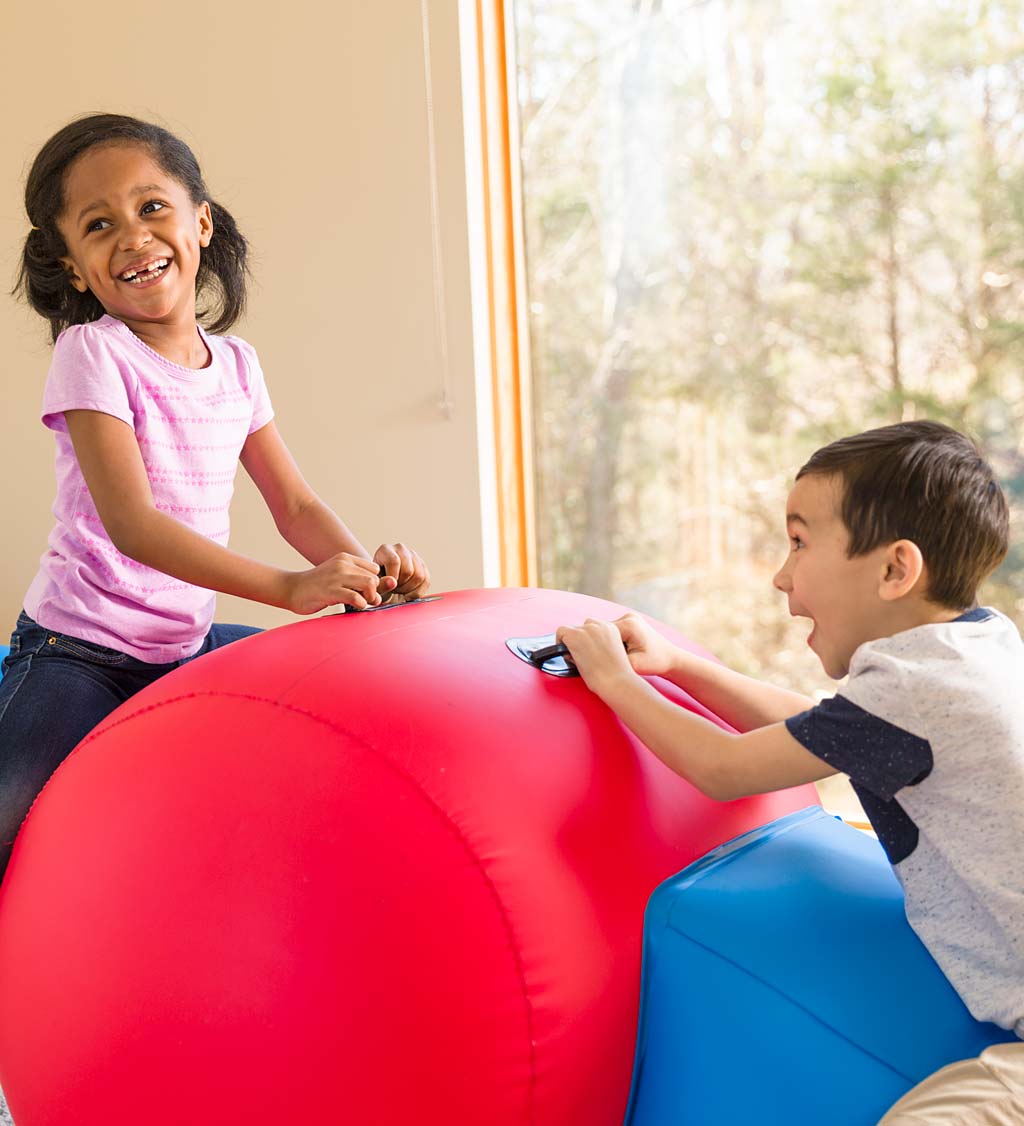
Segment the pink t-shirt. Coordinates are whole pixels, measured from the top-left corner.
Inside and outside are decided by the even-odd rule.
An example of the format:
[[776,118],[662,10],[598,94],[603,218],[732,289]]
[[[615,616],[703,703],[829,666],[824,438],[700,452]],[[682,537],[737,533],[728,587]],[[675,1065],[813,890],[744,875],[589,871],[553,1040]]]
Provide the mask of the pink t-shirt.
[[237,338],[201,334],[211,356],[210,364],[200,371],[179,366],[148,347],[123,323],[107,314],[95,322],[66,329],[56,343],[44,393],[42,420],[56,435],[57,494],[53,509],[56,523],[25,601],[25,611],[43,627],[116,649],[149,663],[168,663],[191,655],[199,649],[212,621],[215,597],[212,591],[182,582],[119,554],[106,533],[76,459],[63,411],[82,408],[109,414],[134,427],[156,507],[222,546],[229,539],[229,508],[240,451],[249,434],[267,424],[274,415],[254,348]]

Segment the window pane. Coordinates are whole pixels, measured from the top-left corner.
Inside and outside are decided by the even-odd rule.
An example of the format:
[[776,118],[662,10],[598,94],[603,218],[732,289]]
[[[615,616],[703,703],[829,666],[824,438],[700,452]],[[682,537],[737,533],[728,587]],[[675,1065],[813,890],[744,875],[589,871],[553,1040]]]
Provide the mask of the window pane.
[[925,0],[515,0],[533,365],[541,582],[616,599],[672,623],[737,669],[809,691],[832,688],[805,643],[810,623],[791,619],[770,578],[788,549],[781,517],[795,470],[815,448],[836,437],[885,422],[928,416],[972,431],[998,469],[1014,509],[1014,552],[982,592],[983,600],[1024,621],[1024,566],[1017,532],[1024,485],[1021,439],[1024,367],[1024,21],[1021,2]]

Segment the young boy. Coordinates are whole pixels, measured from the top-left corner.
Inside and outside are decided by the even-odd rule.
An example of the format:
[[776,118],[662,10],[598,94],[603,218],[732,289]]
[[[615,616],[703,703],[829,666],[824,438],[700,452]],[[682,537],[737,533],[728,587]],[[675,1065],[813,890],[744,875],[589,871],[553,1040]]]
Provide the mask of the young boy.
[[[787,596],[790,613],[813,621],[808,642],[831,678],[849,678],[837,694],[817,705],[803,696],[764,684],[678,649],[634,615],[557,631],[586,683],[656,755],[706,794],[722,801],[810,782],[841,771],[848,775],[904,888],[907,918],[976,1018],[992,1021],[1024,1038],[1024,651],[1015,625],[995,610],[976,607],[976,587],[1005,557],[1008,543],[1008,505],[989,467],[970,440],[942,424],[920,421],[887,426],[838,441],[818,451],[800,470],[786,506],[790,551],[773,584]],[[1014,1043],[938,1073],[906,1096],[885,1123],[1024,1123],[1024,1044]],[[641,677],[662,676],[681,686],[745,734],[730,734],[674,705]]]

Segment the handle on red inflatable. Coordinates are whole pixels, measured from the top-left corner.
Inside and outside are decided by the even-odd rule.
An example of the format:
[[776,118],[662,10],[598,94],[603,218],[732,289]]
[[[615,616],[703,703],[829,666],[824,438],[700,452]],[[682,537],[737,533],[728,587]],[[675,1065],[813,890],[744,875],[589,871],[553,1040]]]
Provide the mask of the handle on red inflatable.
[[345,613],[358,613],[360,614],[395,609],[401,607],[421,604],[438,600],[443,596],[435,595],[433,596],[428,596],[396,602],[383,603],[376,606],[368,606],[361,610],[346,604],[343,611]]
[[[442,596],[435,595],[411,599],[398,602],[388,602],[375,606],[368,606],[359,611],[356,607],[346,604],[343,608],[343,613],[364,613],[397,608],[401,606],[411,605],[439,600]],[[379,564],[379,577],[385,577],[387,572],[384,564]]]
[[559,677],[577,677],[581,674],[572,662],[570,651],[563,643],[557,642],[554,634],[539,637],[506,639],[506,646],[516,656],[544,672]]
[[[531,662],[541,667],[549,661],[557,657],[567,658],[571,655],[568,648],[564,643],[556,642],[556,643],[545,646],[532,651],[530,657]],[[579,675],[577,669],[575,675]]]
[[560,677],[578,677],[580,672],[566,659],[570,653],[563,644],[555,642],[553,634],[539,637],[511,638],[506,640],[506,646],[515,656],[548,674]]

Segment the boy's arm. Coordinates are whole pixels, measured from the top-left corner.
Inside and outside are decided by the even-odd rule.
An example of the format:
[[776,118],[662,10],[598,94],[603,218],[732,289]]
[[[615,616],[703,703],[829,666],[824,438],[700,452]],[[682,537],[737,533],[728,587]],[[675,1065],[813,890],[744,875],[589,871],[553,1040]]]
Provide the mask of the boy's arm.
[[707,795],[718,800],[731,800],[752,794],[768,792],[818,780],[838,772],[805,748],[790,734],[784,723],[778,722],[744,734],[732,734],[670,702],[633,670],[622,645],[622,635],[614,623],[590,621],[580,628],[562,627],[557,638],[565,644],[588,687],[613,709],[629,729],[667,765]]
[[637,614],[629,613],[612,624],[617,628],[626,647],[632,668],[642,675],[659,675],[681,687],[731,725],[743,731],[774,724],[813,707],[814,703],[810,698],[743,675],[717,663],[681,649],[665,639]]
[[813,707],[815,702],[808,697],[753,678],[690,652],[676,648],[671,665],[664,677],[682,688],[734,727],[746,731],[778,723]]
[[[323,502],[308,484],[273,422],[269,422],[248,436],[239,458],[262,495],[282,537],[314,566],[342,552],[369,559],[370,555],[350,530],[328,505]],[[385,597],[394,592],[412,598],[423,595],[429,587],[429,574],[425,564],[416,552],[402,544],[381,545],[374,556],[374,561],[385,566],[386,574],[380,581],[379,592]]]

